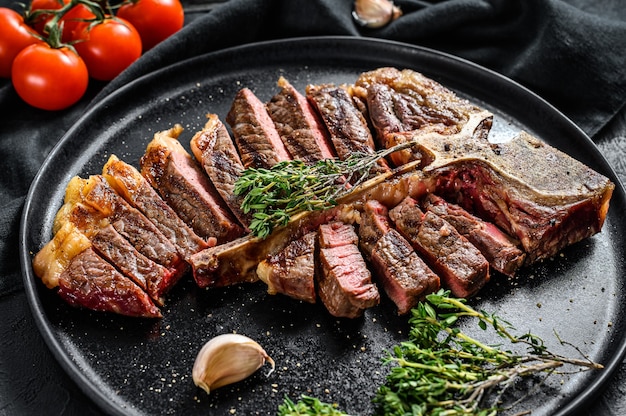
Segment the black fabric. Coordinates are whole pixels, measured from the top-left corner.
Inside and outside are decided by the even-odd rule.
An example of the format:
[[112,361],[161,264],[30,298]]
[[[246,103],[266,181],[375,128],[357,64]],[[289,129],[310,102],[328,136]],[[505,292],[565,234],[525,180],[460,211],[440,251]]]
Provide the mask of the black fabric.
[[[47,154],[67,130],[89,106],[107,94],[143,74],[190,57],[231,46],[263,40],[301,36],[340,35],[378,37],[431,47],[465,58],[504,74],[533,90],[561,110],[590,135],[594,136],[623,108],[626,101],[626,12],[622,0],[466,0],[426,1],[396,0],[405,15],[382,29],[362,29],[352,19],[352,0],[228,0],[205,13],[188,14],[188,23],[183,30],[147,53],[126,71],[110,83],[91,82],[88,93],[78,104],[64,111],[48,112],[29,107],[19,99],[8,80],[0,81],[0,307],[20,322],[3,324],[3,340],[17,333],[14,325],[25,325],[35,331],[32,319],[23,305],[24,300],[18,257],[18,228],[21,211],[29,185]],[[8,367],[0,358],[0,415],[7,409],[12,414],[29,414],[39,399],[28,381],[37,376],[37,370],[30,366],[21,374],[16,363]],[[57,388],[63,389],[67,382],[58,367],[46,368],[48,377],[62,384]],[[624,154],[626,137],[613,147],[611,142],[603,145],[615,156],[616,149]],[[31,356],[43,348],[41,340],[26,340]],[[602,414],[620,414],[608,404],[603,402]],[[7,341],[0,345],[0,357],[15,345]],[[0,6],[16,8],[13,0],[0,0]],[[194,0],[194,10],[206,3],[215,3],[209,0]],[[11,386],[22,386],[30,392],[18,391]],[[15,381],[9,378],[17,375],[24,380]],[[624,166],[616,156],[613,160]]]

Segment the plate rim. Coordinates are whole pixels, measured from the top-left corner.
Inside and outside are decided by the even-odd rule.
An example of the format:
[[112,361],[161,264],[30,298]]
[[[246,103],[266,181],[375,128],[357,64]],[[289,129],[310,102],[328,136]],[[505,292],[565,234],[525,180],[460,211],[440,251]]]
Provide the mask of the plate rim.
[[[444,52],[418,45],[383,39],[346,36],[307,36],[302,37],[278,39],[242,44],[197,55],[141,75],[88,105],[87,109],[72,125],[50,151],[32,181],[25,199],[19,226],[19,245],[21,272],[29,306],[37,326],[46,344],[65,372],[92,401],[104,412],[110,414],[127,415],[130,409],[121,407],[107,395],[103,393],[70,356],[52,327],[38,293],[37,280],[33,274],[31,265],[32,257],[28,250],[27,231],[29,226],[27,221],[33,208],[32,203],[33,196],[48,166],[82,123],[112,100],[141,84],[170,71],[213,57],[228,54],[243,53],[247,50],[262,48],[272,48],[289,44],[298,44],[339,42],[343,44],[356,43],[376,44],[393,46],[453,62],[467,68],[498,79],[539,103],[564,122],[574,135],[578,136],[594,154],[593,158],[600,160],[603,164],[604,174],[616,184],[614,193],[624,198],[624,187],[621,181],[598,147],[581,128],[546,100],[518,82],[495,71],[463,58]],[[611,378],[626,355],[626,338],[624,336],[610,362],[601,373],[585,386],[581,394],[573,398],[555,414],[563,415],[575,410],[580,410],[599,394],[602,388]]]

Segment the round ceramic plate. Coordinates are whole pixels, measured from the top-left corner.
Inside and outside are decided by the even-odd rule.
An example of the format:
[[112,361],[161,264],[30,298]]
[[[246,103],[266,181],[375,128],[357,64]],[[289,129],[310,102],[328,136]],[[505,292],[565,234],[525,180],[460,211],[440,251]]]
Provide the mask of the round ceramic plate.
[[[279,90],[275,83],[281,75],[302,91],[307,83],[353,83],[360,72],[386,66],[418,70],[496,114],[492,138],[503,139],[524,129],[618,182],[611,169],[591,141],[574,124],[540,98],[510,80],[471,63],[431,50],[392,42],[354,38],[308,38],[253,44],[200,56],[144,76],[104,98],[76,123],[50,154],[33,183],[25,204],[21,233],[21,256],[25,285],[35,319],[50,349],[70,376],[106,413],[122,415],[274,414],[286,395],[295,400],[302,394],[315,396],[355,415],[372,414],[375,408],[371,400],[388,370],[380,363],[385,350],[407,338],[407,317],[397,317],[393,306],[386,299],[356,320],[332,318],[321,304],[307,305],[283,296],[269,296],[262,282],[219,289],[199,290],[189,275],[168,295],[162,320],[135,319],[74,309],[42,285],[31,269],[32,256],[50,239],[54,215],[62,203],[65,188],[71,176],[98,174],[111,153],[136,166],[153,134],[180,122],[186,130],[180,138],[184,145],[205,122],[205,113],[212,112],[224,118],[238,89],[248,86],[265,102]],[[606,366],[606,370],[555,376],[515,409],[532,409],[534,415],[565,413],[588,403],[623,358],[626,329],[624,277],[624,189],[617,185],[603,232],[563,251],[559,256],[522,270],[514,281],[495,274],[487,287],[470,303],[510,321],[520,333],[531,331],[540,335],[552,349],[570,356],[578,352],[559,344],[553,333],[577,345],[584,354]],[[233,332],[244,334],[258,341],[277,363],[276,371],[269,376],[262,370],[242,382],[216,390],[209,395],[194,386],[190,373],[198,350],[214,335]]]

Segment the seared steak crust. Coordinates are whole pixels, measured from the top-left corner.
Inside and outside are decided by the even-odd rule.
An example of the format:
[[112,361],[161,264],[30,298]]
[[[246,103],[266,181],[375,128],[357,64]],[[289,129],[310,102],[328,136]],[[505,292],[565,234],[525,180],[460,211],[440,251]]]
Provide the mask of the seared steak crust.
[[376,272],[377,281],[383,286],[385,292],[397,307],[399,315],[406,314],[421,300],[427,295],[438,290],[440,286],[440,280],[438,275],[434,273],[416,253],[410,243],[395,229],[391,229],[382,236],[372,250],[371,262]]
[[163,234],[175,246],[186,261],[193,254],[209,246],[207,242],[198,236],[160,196],[156,191],[139,172],[136,168],[120,160],[116,156],[112,156],[103,168],[103,175],[110,185],[117,192],[128,202],[143,213]]
[[319,229],[320,259],[320,270],[318,282],[320,298],[330,313],[334,316],[339,317],[354,318],[362,315],[364,310],[378,304],[380,300],[377,288],[371,281],[371,274],[357,246],[358,238],[352,226],[337,222],[321,225]]
[[231,127],[242,162],[245,168],[269,168],[281,161],[289,160],[292,158],[281,139],[264,105],[249,88],[244,88],[237,93],[230,110],[226,117],[226,121]]
[[197,163],[183,147],[177,139],[182,131],[182,126],[177,126],[169,130],[155,134],[154,138],[148,145],[146,152],[142,157],[140,161],[142,175],[157,189],[162,197],[197,234],[205,239],[213,239],[220,243],[230,241],[242,235],[243,229],[231,213],[222,206],[223,201],[206,175]]
[[468,212],[456,204],[452,204],[433,194],[428,194],[423,202],[424,208],[436,214],[448,222],[462,235],[478,248],[489,262],[493,269],[511,277],[515,274],[516,270],[524,264],[525,254],[518,246],[519,242],[506,234],[493,224],[484,221]]
[[317,232],[311,232],[293,241],[277,254],[270,257],[259,264],[257,271],[259,278],[267,284],[269,294],[281,293],[296,299],[311,303],[316,303],[315,276],[315,260],[317,241]]
[[424,212],[420,209],[415,200],[409,197],[390,211],[390,216],[398,230],[413,246],[442,280],[443,286],[451,290],[452,294],[457,297],[469,297],[475,294],[489,279],[489,264],[482,254],[447,222],[430,211]]
[[92,310],[109,312],[136,317],[158,318],[162,316],[159,310],[152,302],[146,293],[138,286],[120,273],[112,266],[96,254],[90,247],[74,257],[59,279],[59,295],[72,306],[88,308]]
[[231,211],[242,225],[249,226],[251,219],[251,214],[244,214],[240,207],[244,197],[235,195],[234,190],[235,183],[244,169],[236,148],[226,128],[215,113],[207,115],[208,120],[202,130],[196,133],[191,140],[190,144],[193,155],[200,163],[216,189]]
[[328,140],[324,126],[317,113],[315,113],[307,99],[301,94],[284,78],[280,77],[278,84],[281,89],[266,105],[267,111],[273,121],[280,136],[288,151],[293,158],[302,160],[309,163],[313,163],[320,160],[332,158],[335,156],[331,145]]

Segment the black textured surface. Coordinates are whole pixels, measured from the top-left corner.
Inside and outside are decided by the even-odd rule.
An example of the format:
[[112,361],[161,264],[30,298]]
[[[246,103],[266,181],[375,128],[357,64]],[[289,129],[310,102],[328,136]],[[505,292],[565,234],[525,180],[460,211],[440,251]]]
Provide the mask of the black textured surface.
[[[181,141],[186,142],[204,122],[204,114],[210,110],[224,116],[236,91],[243,86],[253,89],[264,101],[275,93],[278,76],[283,75],[299,89],[309,82],[352,82],[360,71],[386,65],[415,68],[496,112],[495,134],[505,137],[523,127],[617,181],[606,161],[584,133],[541,99],[503,77],[469,63],[432,51],[406,45],[352,38],[330,39],[319,38],[259,45],[202,56],[144,77],[118,90],[91,108],[51,153],[34,182],[25,204],[20,252],[27,291],[37,325],[61,366],[101,409],[112,414],[209,414],[274,414],[284,395],[311,394],[336,403],[353,414],[367,414],[373,409],[369,399],[383,379],[385,370],[380,365],[382,350],[406,337],[405,319],[394,316],[393,308],[386,302],[354,321],[338,320],[328,315],[321,305],[305,305],[283,297],[266,295],[262,283],[201,292],[187,279],[170,294],[162,321],[146,321],[73,310],[39,283],[30,270],[31,255],[49,239],[52,218],[61,203],[65,185],[72,175],[98,173],[111,153],[135,165],[154,132],[180,122],[186,129]],[[559,377],[528,403],[540,415],[580,410],[601,388],[621,362],[626,328],[624,321],[624,191],[618,186],[603,233],[565,250],[561,256],[524,270],[516,283],[497,277],[473,304],[499,313],[522,331],[533,330],[554,346],[553,329],[565,340],[571,340],[593,359],[609,366],[605,371]],[[262,372],[242,383],[216,391],[209,396],[192,385],[191,368],[198,349],[212,336],[233,330],[258,340],[277,363],[277,371],[266,379]],[[76,386],[72,384],[67,396],[74,396]]]

